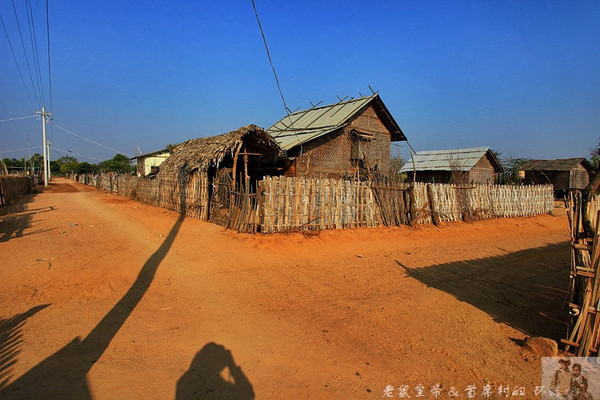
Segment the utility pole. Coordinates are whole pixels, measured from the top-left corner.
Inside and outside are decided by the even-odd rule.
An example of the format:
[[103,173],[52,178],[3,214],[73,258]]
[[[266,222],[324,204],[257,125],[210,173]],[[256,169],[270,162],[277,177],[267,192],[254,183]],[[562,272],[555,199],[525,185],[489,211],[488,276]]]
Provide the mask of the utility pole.
[[51,142],[47,141],[47,162],[48,180],[52,179],[51,178],[50,157],[50,143]]
[[49,149],[47,140],[46,135],[46,118],[51,117],[52,113],[46,112],[45,107],[42,107],[42,111],[36,111],[37,114],[41,114],[42,118],[42,125],[43,147],[43,164],[44,182],[44,186],[47,187],[50,176],[49,171]]

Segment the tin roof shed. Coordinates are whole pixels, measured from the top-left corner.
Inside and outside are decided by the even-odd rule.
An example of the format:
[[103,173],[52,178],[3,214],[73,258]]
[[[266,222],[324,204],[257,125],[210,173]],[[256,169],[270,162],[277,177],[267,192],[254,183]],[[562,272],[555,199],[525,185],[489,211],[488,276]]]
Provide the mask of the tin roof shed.
[[491,151],[489,147],[477,147],[475,148],[470,148],[446,150],[442,150],[420,151],[413,155],[412,160],[408,160],[401,170],[401,172],[412,172],[414,168],[417,171],[449,171],[456,170],[466,172],[471,170],[479,161],[483,157],[487,155],[496,172],[502,172],[502,167]]

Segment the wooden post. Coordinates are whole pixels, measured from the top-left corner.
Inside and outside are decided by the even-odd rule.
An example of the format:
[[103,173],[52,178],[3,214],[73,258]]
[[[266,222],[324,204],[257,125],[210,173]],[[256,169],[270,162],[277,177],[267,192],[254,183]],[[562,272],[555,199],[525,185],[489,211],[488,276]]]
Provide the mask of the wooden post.
[[434,225],[439,225],[439,219],[437,215],[436,214],[434,200],[433,193],[431,188],[431,184],[427,184],[426,186],[427,188],[427,192],[429,203],[431,213],[432,221]]

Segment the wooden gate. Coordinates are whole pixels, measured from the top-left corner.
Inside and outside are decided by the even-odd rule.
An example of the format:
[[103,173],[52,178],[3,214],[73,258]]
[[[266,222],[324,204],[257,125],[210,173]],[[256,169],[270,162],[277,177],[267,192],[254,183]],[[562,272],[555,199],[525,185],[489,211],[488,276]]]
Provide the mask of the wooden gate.
[[209,221],[223,226],[227,227],[229,220],[229,214],[231,198],[232,182],[231,169],[224,168],[218,170],[213,182],[213,189],[210,204],[210,210]]

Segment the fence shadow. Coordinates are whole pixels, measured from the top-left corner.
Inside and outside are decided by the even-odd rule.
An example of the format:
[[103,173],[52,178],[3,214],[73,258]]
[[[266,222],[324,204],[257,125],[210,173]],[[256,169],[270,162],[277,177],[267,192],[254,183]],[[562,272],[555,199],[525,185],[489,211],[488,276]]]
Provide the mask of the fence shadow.
[[141,269],[135,281],[128,291],[83,340],[77,337],[64,347],[35,366],[22,376],[7,386],[0,390],[0,399],[92,399],[86,375],[108,347],[110,343],[145,294],[154,278],[156,271],[171,247],[185,217],[182,213],[173,226],[161,246],[150,256]]
[[431,287],[447,292],[461,301],[467,302],[494,317],[495,321],[505,323],[522,332],[531,336],[543,336],[558,340],[565,335],[568,318],[568,310],[562,308],[566,298],[569,282],[570,258],[569,243],[547,245],[539,248],[510,253],[502,256],[441,264],[420,268],[411,268],[396,260],[397,264],[403,268],[407,275]]
[[2,389],[11,378],[11,369],[16,363],[17,358],[21,351],[20,348],[23,341],[21,330],[27,319],[43,309],[49,306],[49,304],[44,304],[33,307],[24,313],[15,315],[11,318],[5,319],[0,319],[0,389]]
[[226,399],[249,400],[255,397],[252,385],[242,371],[241,367],[235,364],[233,357],[230,351],[221,345],[211,342],[205,345],[195,356],[189,368],[177,382],[176,391],[176,400],[199,399],[228,400]]
[[28,204],[32,202],[37,193],[28,193],[23,195],[10,205],[0,206],[0,243],[9,241],[11,239],[17,238],[29,235],[49,231],[47,230],[38,230],[24,234],[25,230],[32,227],[32,219],[33,215],[40,213],[53,211],[55,208],[51,207],[47,207],[35,209],[28,209]]

